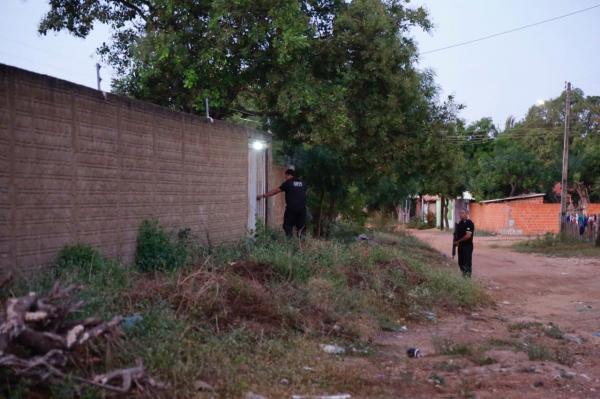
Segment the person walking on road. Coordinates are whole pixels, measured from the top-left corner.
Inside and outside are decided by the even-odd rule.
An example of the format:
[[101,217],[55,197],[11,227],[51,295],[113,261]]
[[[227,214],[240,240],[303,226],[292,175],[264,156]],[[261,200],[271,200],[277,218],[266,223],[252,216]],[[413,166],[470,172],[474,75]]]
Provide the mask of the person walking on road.
[[[468,212],[463,209],[459,211],[460,220],[456,225],[452,244],[458,248],[458,265],[464,277],[470,278],[472,273],[473,236],[475,229],[474,223],[468,218]],[[454,257],[454,249],[453,251],[453,259]]]
[[287,169],[285,173],[285,181],[278,187],[264,194],[257,196],[257,200],[275,195],[285,191],[285,196],[286,208],[284,214],[284,219],[283,228],[287,237],[292,238],[294,227],[296,228],[298,236],[304,237],[306,228],[306,196],[307,188],[306,184],[297,177],[297,172],[292,169]]

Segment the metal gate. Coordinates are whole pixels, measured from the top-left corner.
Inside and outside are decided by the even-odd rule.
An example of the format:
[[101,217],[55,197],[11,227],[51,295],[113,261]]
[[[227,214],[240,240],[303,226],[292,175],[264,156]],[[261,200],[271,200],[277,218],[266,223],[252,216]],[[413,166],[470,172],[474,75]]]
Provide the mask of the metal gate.
[[263,140],[250,139],[249,143],[248,158],[248,210],[249,208],[247,227],[251,234],[256,228],[257,221],[260,221],[266,225],[267,205],[267,199],[256,200],[257,195],[263,194],[269,190],[268,183],[268,155],[269,151],[268,146]]

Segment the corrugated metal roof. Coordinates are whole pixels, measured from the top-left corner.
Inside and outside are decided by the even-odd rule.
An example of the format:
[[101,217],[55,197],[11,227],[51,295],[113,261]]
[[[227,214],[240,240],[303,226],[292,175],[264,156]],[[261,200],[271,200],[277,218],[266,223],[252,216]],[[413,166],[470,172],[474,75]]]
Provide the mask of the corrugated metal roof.
[[488,203],[497,202],[510,201],[524,199],[533,198],[538,197],[546,195],[542,193],[535,193],[533,194],[527,194],[516,196],[490,200],[480,201],[480,203]]

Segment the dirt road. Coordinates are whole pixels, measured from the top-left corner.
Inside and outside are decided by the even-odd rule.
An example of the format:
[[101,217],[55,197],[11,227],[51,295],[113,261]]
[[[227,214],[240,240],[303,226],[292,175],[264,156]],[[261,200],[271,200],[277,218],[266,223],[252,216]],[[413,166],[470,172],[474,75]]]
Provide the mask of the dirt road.
[[[473,259],[474,278],[482,282],[501,306],[505,302],[511,302],[503,306],[504,313],[547,321],[554,321],[562,326],[574,328],[591,333],[600,331],[600,259],[588,258],[560,258],[518,253],[509,248],[519,238],[493,237],[476,237]],[[451,239],[450,234],[432,230],[413,231],[413,234],[439,251],[449,256]]]
[[[495,301],[495,305],[471,313],[439,315],[438,321],[410,326],[408,332],[383,334],[379,340],[383,354],[377,361],[377,367],[385,370],[380,376],[390,387],[389,397],[558,398],[600,398],[600,337],[592,334],[600,332],[600,259],[594,258],[569,259],[517,253],[510,249],[515,240],[501,237],[476,237],[473,264],[473,277],[483,285]],[[418,238],[450,257],[451,235],[437,231],[412,231]],[[427,355],[419,359],[407,359],[405,349],[413,346],[421,348]],[[440,342],[447,342],[447,353],[440,353]]]

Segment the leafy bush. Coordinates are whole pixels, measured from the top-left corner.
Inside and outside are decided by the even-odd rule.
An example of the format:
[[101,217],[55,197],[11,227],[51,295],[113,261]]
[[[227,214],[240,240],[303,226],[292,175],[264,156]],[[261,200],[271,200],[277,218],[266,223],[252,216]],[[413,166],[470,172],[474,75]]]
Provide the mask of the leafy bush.
[[161,226],[157,220],[144,220],[140,226],[138,232],[135,262],[138,269],[144,272],[161,270],[162,271],[178,269],[186,265],[191,258],[191,249],[189,243],[189,230],[181,230],[177,236],[169,233]]
[[71,272],[75,270],[80,271],[85,271],[89,273],[94,273],[100,271],[105,264],[105,260],[98,250],[89,245],[81,244],[75,244],[77,245],[66,246],[58,253],[55,265],[55,269],[58,274],[65,272]]

